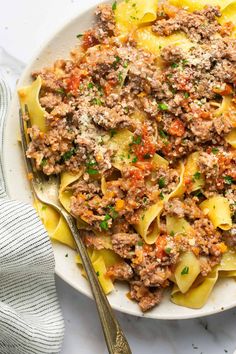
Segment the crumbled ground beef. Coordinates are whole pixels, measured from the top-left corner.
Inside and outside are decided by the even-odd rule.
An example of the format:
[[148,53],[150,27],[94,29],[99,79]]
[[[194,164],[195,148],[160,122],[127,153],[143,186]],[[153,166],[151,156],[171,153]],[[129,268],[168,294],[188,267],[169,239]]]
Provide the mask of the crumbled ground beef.
[[160,303],[161,299],[162,299],[163,291],[161,288],[150,288],[146,287],[139,281],[132,281],[131,284],[130,297],[138,302],[140,307],[143,312],[145,312],[149,310],[155,306]]
[[123,263],[118,263],[113,266],[109,267],[108,271],[107,272],[107,276],[108,276],[115,280],[126,281],[132,279],[133,275],[133,271],[131,267],[125,262],[121,262]]
[[112,237],[112,243],[114,251],[123,258],[128,259],[133,257],[135,245],[137,244],[140,239],[139,235],[137,234],[117,233],[119,234],[113,234]]

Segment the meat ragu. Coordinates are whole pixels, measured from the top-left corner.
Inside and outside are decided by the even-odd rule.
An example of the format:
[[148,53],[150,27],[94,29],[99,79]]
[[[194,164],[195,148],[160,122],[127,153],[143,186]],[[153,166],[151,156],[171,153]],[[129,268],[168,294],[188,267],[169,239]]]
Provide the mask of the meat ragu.
[[[47,129],[42,133],[36,124],[30,130],[31,141],[28,147],[27,156],[35,160],[36,167],[47,175],[71,173],[80,177],[67,186],[65,192],[70,194],[70,213],[79,220],[86,246],[99,252],[108,247],[114,253],[119,261],[107,267],[105,276],[113,280],[125,281],[130,284],[129,297],[138,302],[142,311],[147,311],[160,303],[164,289],[176,284],[171,301],[189,306],[187,302],[180,302],[175,298],[176,288],[185,301],[185,295],[204,281],[221,262],[222,257],[230,253],[234,254],[236,243],[234,217],[236,201],[236,141],[234,137],[236,125],[236,97],[235,93],[236,73],[236,45],[234,24],[222,21],[221,8],[208,5],[201,9],[190,12],[187,8],[178,8],[166,2],[155,8],[156,14],[152,24],[140,22],[138,5],[135,0],[120,4],[100,5],[96,11],[97,21],[93,28],[78,36],[79,45],[71,52],[71,60],[57,60],[53,66],[32,74],[34,78],[41,77],[42,81],[39,100],[44,109]],[[132,26],[119,25],[119,11],[132,2],[132,9],[138,13]],[[148,46],[138,35],[145,29],[154,38],[156,47]],[[191,280],[192,260],[198,265],[199,270]],[[179,34],[183,40],[177,44],[170,39]],[[189,288],[185,287],[188,278]]]

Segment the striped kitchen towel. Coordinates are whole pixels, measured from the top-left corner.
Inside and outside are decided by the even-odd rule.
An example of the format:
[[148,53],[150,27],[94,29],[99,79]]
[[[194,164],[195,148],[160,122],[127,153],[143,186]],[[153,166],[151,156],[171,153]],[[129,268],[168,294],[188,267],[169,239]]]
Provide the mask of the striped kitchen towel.
[[[47,234],[34,209],[30,206],[18,201],[10,200],[6,193],[6,186],[3,175],[0,155],[0,354],[28,354],[51,353],[59,353],[63,339],[64,329],[64,324],[59,305],[55,288],[53,251]],[[10,97],[10,93],[0,72],[0,153],[2,149],[4,122]]]

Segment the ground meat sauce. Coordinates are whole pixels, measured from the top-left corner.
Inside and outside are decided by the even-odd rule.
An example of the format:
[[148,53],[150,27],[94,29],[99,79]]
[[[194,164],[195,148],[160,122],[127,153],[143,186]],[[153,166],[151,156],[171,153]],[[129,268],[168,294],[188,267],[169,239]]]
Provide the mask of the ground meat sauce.
[[[231,97],[233,105],[236,101],[235,94],[236,72],[236,40],[229,37],[233,29],[233,24],[220,25],[218,19],[221,15],[219,7],[207,6],[201,11],[190,12],[165,4],[160,6],[157,19],[151,28],[154,34],[165,36],[181,31],[193,42],[187,53],[177,46],[165,46],[160,53],[161,67],[156,65],[156,56],[138,47],[131,36],[124,41],[118,40],[113,8],[109,5],[100,5],[96,12],[97,24],[82,35],[80,48],[73,51],[71,60],[58,60],[52,67],[33,74],[34,77],[41,76],[43,82],[40,94],[40,104],[45,108],[48,131],[42,134],[36,125],[30,129],[31,141],[28,148],[27,156],[35,160],[37,169],[42,170],[46,175],[57,174],[66,171],[73,172],[84,171],[81,179],[67,188],[71,195],[71,213],[89,226],[82,232],[86,246],[102,250],[103,244],[93,231],[106,233],[106,237],[110,237],[113,250],[124,260],[109,268],[107,274],[110,278],[130,282],[129,297],[138,302],[142,311],[146,311],[160,303],[164,289],[170,285],[173,272],[182,252],[191,250],[201,260],[201,275],[205,277],[220,260],[226,248],[236,246],[236,228],[226,232],[216,229],[199,207],[201,201],[217,193],[227,196],[234,214],[236,207],[236,153],[224,138],[236,125],[235,111],[217,114],[225,97]],[[148,246],[135,230],[135,226],[146,209],[176,189],[180,179],[178,166],[180,160],[184,162],[187,156],[194,151],[199,151],[198,176],[204,177],[205,185],[193,193],[186,188],[184,196],[165,201],[160,223],[161,232],[155,244]],[[121,129],[127,129],[133,134],[126,159],[130,160],[121,170],[113,166],[113,159],[117,151],[109,142]],[[196,235],[190,243],[183,234],[168,234],[165,221],[168,216],[187,219]],[[169,165],[156,168],[153,157],[156,153],[168,160]],[[106,194],[102,191],[101,176],[106,177]]]

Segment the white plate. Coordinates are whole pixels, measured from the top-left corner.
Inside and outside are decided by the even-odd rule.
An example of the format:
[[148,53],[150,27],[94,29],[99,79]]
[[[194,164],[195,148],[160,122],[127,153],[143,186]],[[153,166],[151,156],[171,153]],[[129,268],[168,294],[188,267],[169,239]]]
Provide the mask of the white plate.
[[[120,284],[116,284],[116,290],[109,296],[109,300],[113,308],[123,312],[138,316],[142,316],[159,319],[181,319],[199,317],[216,313],[236,306],[236,282],[232,279],[218,281],[216,286],[206,305],[201,309],[195,310],[177,306],[171,303],[167,294],[160,305],[144,315],[139,309],[138,305],[127,298],[128,286]],[[19,136],[18,117],[18,112],[19,106],[16,94],[13,99],[9,115],[6,124],[4,139],[4,169],[9,195],[13,198],[28,202],[32,202],[31,194],[25,173],[24,165],[21,150],[17,140]],[[51,39],[47,43],[26,69],[19,83],[19,87],[30,83],[31,78],[30,73],[45,66],[50,66],[55,60],[68,57],[70,50],[74,47],[77,42],[76,35],[82,32],[91,26],[93,19],[94,7],[88,11],[79,15],[65,26]],[[74,261],[75,253],[71,250],[64,246],[59,244],[54,244],[53,246],[56,262],[56,273],[69,284],[82,293],[88,296],[91,296],[90,290],[86,280],[82,277],[80,272]]]

